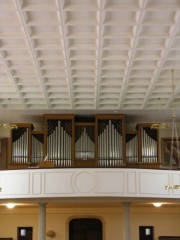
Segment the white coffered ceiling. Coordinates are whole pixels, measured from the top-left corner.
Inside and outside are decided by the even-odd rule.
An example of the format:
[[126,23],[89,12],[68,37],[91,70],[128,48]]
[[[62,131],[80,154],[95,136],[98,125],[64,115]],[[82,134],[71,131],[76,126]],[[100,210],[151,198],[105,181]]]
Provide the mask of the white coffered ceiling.
[[136,114],[154,110],[168,110],[172,108],[172,70],[174,71],[175,89],[175,105],[178,110],[180,105],[180,0],[0,0],[0,93],[1,111],[7,108],[7,100],[11,98],[11,108],[22,114],[34,115],[52,112],[68,113],[91,112],[123,112]]

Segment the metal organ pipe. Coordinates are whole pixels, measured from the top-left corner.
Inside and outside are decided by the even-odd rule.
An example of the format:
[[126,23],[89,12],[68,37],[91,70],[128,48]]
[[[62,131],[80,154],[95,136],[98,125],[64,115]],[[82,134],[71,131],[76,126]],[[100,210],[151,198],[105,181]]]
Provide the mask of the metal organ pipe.
[[42,161],[43,161],[43,151],[44,137],[43,133],[41,134],[32,134],[32,145],[31,156],[31,160],[33,164],[37,164]]
[[[94,131],[94,127],[90,126],[76,126],[76,139],[77,139],[75,143],[75,147],[76,159],[81,159],[86,160],[95,158],[94,157],[94,142],[92,138],[91,140],[90,133]],[[89,131],[89,134],[88,133]]]
[[120,120],[116,120],[99,120],[98,125],[99,125],[98,136],[98,148],[99,164],[100,166],[109,167],[113,167],[124,164],[123,163],[123,146],[122,135],[121,133],[122,131],[119,124]]
[[48,160],[50,160],[54,162],[55,166],[60,167],[66,167],[71,166],[71,145],[72,141],[67,129],[66,128],[66,124],[68,128],[70,124],[69,120],[49,120],[48,123],[47,145],[47,156]]
[[136,133],[130,133],[126,135],[126,157],[127,163],[138,163],[138,138]]
[[12,132],[12,163],[19,164],[24,164],[28,163],[28,143],[29,145],[28,139],[29,133],[29,129],[25,127],[20,127],[17,129],[13,129]]
[[150,129],[150,127],[145,127],[141,129],[141,134],[142,144],[141,142],[142,148],[142,163],[146,163],[150,164],[153,163],[157,163],[157,142],[156,137],[153,136],[157,134],[157,133],[152,131],[156,131],[158,130]]

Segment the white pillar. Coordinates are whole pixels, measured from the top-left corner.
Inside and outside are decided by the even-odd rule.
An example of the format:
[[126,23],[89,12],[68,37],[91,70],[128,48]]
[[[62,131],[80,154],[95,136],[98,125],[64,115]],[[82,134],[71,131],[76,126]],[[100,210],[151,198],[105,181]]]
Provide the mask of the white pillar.
[[39,219],[38,234],[38,240],[45,240],[46,238],[46,203],[40,203],[39,206]]
[[124,203],[123,206],[123,213],[124,219],[123,223],[124,221],[123,228],[123,239],[126,240],[130,240],[130,206],[129,208],[130,203]]

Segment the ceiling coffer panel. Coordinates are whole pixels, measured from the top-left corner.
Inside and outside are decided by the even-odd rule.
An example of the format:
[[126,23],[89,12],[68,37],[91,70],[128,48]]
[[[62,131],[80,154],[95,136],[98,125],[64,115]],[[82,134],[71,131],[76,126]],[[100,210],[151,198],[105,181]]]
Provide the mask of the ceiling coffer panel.
[[69,110],[73,111],[84,110],[98,111],[105,110],[117,111],[132,110],[146,110],[157,109],[157,99],[161,99],[161,109],[170,109],[172,105],[171,72],[174,69],[175,85],[176,108],[180,107],[179,95],[180,89],[180,1],[166,0],[162,1],[148,0],[141,1],[137,0],[66,0],[5,0],[0,2],[0,102],[5,102],[11,98],[13,108],[21,110]]

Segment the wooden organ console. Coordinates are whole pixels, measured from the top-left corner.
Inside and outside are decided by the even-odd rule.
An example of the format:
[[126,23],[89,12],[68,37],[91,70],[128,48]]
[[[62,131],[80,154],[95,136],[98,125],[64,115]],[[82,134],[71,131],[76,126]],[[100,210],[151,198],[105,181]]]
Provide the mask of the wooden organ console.
[[126,167],[155,166],[159,165],[159,130],[155,129],[151,129],[151,123],[138,124],[136,131],[126,132],[125,129],[125,115],[105,115],[101,114],[92,116],[60,115],[44,115],[45,123],[44,131],[42,132],[34,131],[33,124],[18,124],[18,129],[11,130],[11,160],[8,168],[21,168],[37,166],[40,163],[47,161],[53,162],[53,166],[58,168],[81,167]]

